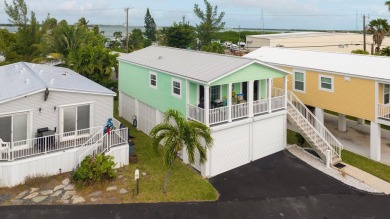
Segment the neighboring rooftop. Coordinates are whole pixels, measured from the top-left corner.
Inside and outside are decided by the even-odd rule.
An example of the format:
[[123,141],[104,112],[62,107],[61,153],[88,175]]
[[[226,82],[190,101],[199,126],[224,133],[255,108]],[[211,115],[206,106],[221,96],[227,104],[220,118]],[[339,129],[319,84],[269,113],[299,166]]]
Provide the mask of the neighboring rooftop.
[[254,59],[210,53],[181,49],[158,46],[151,46],[125,55],[121,55],[118,59],[158,70],[196,80],[204,82],[209,82],[215,79],[253,62],[255,61]]
[[353,75],[368,78],[390,80],[390,57],[363,55],[339,53],[314,51],[294,49],[269,47],[262,47],[246,55],[245,57],[254,58],[271,65],[286,66],[296,68],[309,69],[321,71],[326,71],[334,73]]
[[0,67],[0,86],[1,90],[0,95],[0,103],[8,101],[12,99],[24,96],[45,90],[47,88],[50,90],[69,91],[74,92],[89,93],[107,95],[115,95],[115,93],[108,89],[67,68],[38,64],[20,62],[3,66]]
[[360,35],[362,34],[353,33],[349,33],[331,32],[294,32],[290,33],[277,33],[273,34],[255,35],[247,35],[247,37],[261,38],[270,39],[275,39],[294,38],[313,37],[333,36],[336,35]]

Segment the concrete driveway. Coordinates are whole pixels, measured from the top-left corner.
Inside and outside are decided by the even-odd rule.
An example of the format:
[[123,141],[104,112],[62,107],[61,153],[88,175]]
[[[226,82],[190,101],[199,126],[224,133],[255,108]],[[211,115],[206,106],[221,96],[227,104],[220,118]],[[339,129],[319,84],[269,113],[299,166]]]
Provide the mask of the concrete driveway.
[[323,218],[390,218],[390,196],[380,195],[374,195],[357,191],[312,168],[293,156],[288,152],[280,152],[212,178],[210,181],[220,193],[220,200],[213,202],[167,203],[137,204],[110,205],[48,206],[22,206],[0,207],[0,218],[70,218],[74,219],[79,218],[85,219],[90,218]]

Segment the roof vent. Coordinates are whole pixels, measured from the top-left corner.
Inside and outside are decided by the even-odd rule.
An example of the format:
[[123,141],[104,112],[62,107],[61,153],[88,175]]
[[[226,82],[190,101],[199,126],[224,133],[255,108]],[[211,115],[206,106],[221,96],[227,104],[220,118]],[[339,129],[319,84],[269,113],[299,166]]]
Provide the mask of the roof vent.
[[14,68],[18,68],[18,65],[16,63],[14,66],[16,67]]
[[42,74],[43,73],[43,69],[40,69],[39,73]]
[[25,79],[25,83],[28,84],[30,83],[30,79]]
[[36,67],[35,66],[35,64],[32,64],[32,68]]
[[66,76],[67,76],[68,72],[66,71],[61,75]]
[[50,81],[51,85],[54,81],[54,80],[53,77]]

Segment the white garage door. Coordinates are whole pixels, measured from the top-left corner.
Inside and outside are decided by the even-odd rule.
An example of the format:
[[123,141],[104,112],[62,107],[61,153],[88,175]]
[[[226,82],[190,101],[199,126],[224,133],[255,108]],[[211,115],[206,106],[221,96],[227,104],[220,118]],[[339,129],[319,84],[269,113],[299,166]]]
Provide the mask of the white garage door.
[[210,163],[210,175],[214,176],[227,171],[248,163],[250,160],[249,156],[250,134],[250,128],[249,124],[239,126],[230,128],[218,131],[212,133],[214,140],[214,144],[211,150]]
[[149,134],[151,130],[156,124],[156,110],[153,108],[141,102],[138,102],[138,119],[137,128],[143,132],[147,134]]
[[132,123],[132,117],[136,114],[135,107],[135,99],[123,93],[121,93],[121,101],[122,101],[121,105],[122,109],[121,108],[122,116],[122,117],[131,123]]
[[286,128],[284,127],[285,121],[284,122],[285,117],[283,114],[282,116],[274,117],[259,121],[255,122],[253,125],[253,161],[258,159],[269,155],[275,153],[284,149],[284,133]]

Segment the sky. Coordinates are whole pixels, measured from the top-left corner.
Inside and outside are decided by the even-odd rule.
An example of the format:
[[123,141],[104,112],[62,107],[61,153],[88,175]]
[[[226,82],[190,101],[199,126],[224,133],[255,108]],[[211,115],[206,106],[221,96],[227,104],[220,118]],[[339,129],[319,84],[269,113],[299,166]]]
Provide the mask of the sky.
[[[224,20],[227,28],[236,28],[239,26],[245,28],[258,28],[273,29],[301,29],[324,30],[351,30],[362,29],[362,15],[365,14],[369,15],[369,20],[380,18],[390,19],[390,13],[384,3],[387,0],[208,0],[213,5],[218,5],[218,12],[224,11],[225,15]],[[155,21],[158,26],[168,26],[175,22],[181,21],[183,16],[193,25],[200,22],[193,12],[194,4],[198,4],[202,8],[204,8],[203,0],[115,0],[108,1],[106,0],[24,0],[27,4],[29,11],[34,11],[39,21],[44,20],[48,14],[58,20],[66,19],[70,23],[74,23],[81,17],[86,17],[90,24],[99,24],[122,25],[125,23],[125,13],[124,8],[129,6],[129,26],[143,26],[146,10],[148,7]],[[4,2],[0,0],[0,23],[8,23],[8,17],[4,9]],[[13,0],[5,0],[9,3]]]

